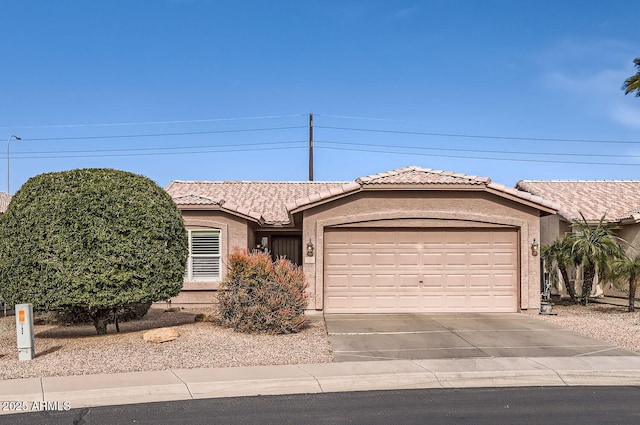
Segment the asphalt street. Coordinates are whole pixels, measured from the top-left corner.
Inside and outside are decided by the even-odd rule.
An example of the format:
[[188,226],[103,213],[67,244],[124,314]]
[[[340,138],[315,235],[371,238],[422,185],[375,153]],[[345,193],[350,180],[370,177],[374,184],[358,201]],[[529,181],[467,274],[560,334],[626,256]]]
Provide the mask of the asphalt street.
[[591,425],[640,423],[640,413],[637,402],[640,396],[640,387],[523,387],[517,388],[494,388],[403,390],[248,397],[211,399],[101,407],[63,411],[14,414],[2,417],[2,425],[45,424],[49,425],[132,424],[184,425],[197,424],[364,424],[370,425],[387,424],[489,424],[493,425],[508,424],[534,425],[545,424],[574,424]]

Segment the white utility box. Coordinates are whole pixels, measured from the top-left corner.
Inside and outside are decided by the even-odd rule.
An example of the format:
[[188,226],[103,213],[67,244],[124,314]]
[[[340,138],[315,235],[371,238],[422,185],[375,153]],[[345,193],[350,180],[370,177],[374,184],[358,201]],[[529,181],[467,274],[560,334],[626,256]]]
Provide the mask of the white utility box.
[[32,304],[16,304],[15,307],[16,329],[17,333],[17,343],[19,360],[32,360],[35,356],[34,328],[33,315],[33,308]]

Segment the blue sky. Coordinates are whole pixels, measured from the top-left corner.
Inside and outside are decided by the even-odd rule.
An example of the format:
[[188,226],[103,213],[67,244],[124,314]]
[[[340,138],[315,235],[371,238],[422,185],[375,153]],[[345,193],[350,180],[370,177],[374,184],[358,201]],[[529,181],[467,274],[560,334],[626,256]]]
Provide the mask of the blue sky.
[[6,141],[14,134],[23,140],[10,142],[11,193],[30,177],[46,172],[88,167],[111,167],[146,175],[164,187],[172,180],[307,180],[308,113],[314,113],[315,180],[343,180],[412,165],[491,177],[493,181],[513,186],[520,179],[640,179],[640,99],[622,94],[622,81],[636,72],[632,60],[640,55],[640,38],[635,1],[513,0],[334,1],[96,0],[43,1],[3,0],[0,4],[3,26],[0,47],[0,190],[6,191]]

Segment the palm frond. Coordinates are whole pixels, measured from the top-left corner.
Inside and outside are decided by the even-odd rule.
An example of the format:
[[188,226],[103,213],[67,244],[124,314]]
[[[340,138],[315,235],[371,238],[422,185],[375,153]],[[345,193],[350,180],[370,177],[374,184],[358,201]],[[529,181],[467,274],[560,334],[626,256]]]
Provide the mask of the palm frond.
[[[625,95],[634,92],[636,97],[640,97],[640,71],[634,75],[626,79],[623,85],[623,88],[625,92]],[[640,58],[636,58],[633,62],[638,69],[640,69]]]

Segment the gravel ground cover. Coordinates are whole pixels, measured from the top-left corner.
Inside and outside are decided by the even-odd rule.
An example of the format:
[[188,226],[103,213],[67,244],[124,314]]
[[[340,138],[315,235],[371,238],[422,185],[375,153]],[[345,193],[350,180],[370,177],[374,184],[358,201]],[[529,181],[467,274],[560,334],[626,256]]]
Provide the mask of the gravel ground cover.
[[[0,379],[52,376],[76,375],[187,368],[313,363],[332,362],[333,356],[322,316],[309,320],[309,325],[298,334],[273,336],[237,333],[208,322],[194,322],[196,313],[212,314],[212,311],[188,310],[167,313],[161,309],[152,309],[142,320],[120,323],[121,332],[116,334],[113,325],[109,325],[109,335],[97,336],[92,325],[72,326],[36,325],[36,359],[20,362],[17,357],[15,325],[15,317],[0,317]],[[640,353],[640,312],[627,313],[625,307],[591,303],[588,307],[555,305],[553,309],[557,316],[539,315],[537,311],[525,313],[533,317]],[[181,335],[177,340],[159,344],[143,342],[142,336],[145,331],[161,327],[175,327]]]
[[[60,326],[56,325],[35,325],[36,358],[30,361],[19,361],[17,355],[15,317],[0,317],[0,379],[53,376],[77,375],[189,368],[292,364],[332,362],[333,356],[323,320],[310,319],[307,327],[297,334],[277,335],[240,334],[209,322],[195,322],[195,314],[200,313],[211,314],[213,311],[189,310],[170,312],[153,308],[142,320],[120,323],[120,333],[116,333],[113,325],[108,326],[108,335],[97,336],[93,325]],[[162,327],[175,327],[181,336],[176,340],[159,344],[144,342],[142,336],[148,330]]]
[[555,304],[552,311],[558,315],[541,315],[536,311],[526,313],[532,316],[561,327],[575,331],[580,333],[633,351],[640,352],[640,310],[632,313],[627,312],[627,307],[593,303],[587,306]]

